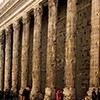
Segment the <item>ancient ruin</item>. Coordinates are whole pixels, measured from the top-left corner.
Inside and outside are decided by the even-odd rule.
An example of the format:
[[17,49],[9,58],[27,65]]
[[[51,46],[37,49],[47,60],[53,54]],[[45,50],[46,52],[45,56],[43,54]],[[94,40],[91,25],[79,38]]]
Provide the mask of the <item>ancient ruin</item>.
[[5,0],[0,3],[0,93],[3,93],[3,95],[6,95],[6,91],[12,93],[14,100],[19,100],[21,94],[24,88],[28,85],[32,87],[30,95],[30,100],[55,100],[55,94],[57,90],[63,90],[64,100],[81,100],[83,99],[88,100],[92,100],[91,96],[93,89],[97,90],[100,85],[100,66],[99,68],[100,46],[100,0]]

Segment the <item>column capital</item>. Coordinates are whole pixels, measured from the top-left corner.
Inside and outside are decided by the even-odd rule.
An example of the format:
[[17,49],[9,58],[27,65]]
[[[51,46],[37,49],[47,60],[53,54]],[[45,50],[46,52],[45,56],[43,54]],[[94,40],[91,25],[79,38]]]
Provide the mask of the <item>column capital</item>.
[[3,30],[1,31],[0,32],[0,41],[1,43],[4,38],[4,30]]
[[23,17],[22,18],[23,24],[29,24],[30,22],[30,17],[28,13],[24,13]]
[[0,32],[0,36],[1,38],[4,34],[4,30],[1,30]]
[[7,33],[10,29],[10,26],[7,26],[5,30]]
[[15,21],[13,24],[13,29],[15,30],[19,30],[20,29],[20,25],[19,21]]
[[54,6],[56,6],[57,8],[58,4],[58,0],[48,0],[48,5],[49,7]]
[[9,27],[8,25],[5,30],[5,35],[8,35],[10,33],[11,29],[10,25]]
[[43,10],[42,5],[37,5],[35,9],[34,7],[34,17],[39,16],[37,15],[42,15],[43,14]]

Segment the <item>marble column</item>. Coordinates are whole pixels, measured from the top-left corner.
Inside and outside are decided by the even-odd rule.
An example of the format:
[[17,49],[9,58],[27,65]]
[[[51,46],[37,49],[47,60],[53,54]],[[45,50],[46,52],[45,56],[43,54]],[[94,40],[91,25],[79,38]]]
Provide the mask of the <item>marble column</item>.
[[20,92],[21,94],[23,90],[28,84],[28,62],[29,58],[28,60],[29,56],[29,40],[30,30],[29,32],[30,28],[30,23],[29,25],[30,21],[30,18],[28,14],[26,12],[23,16],[22,20],[23,22],[23,27],[22,40],[22,50],[21,63],[21,87]]
[[48,37],[47,44],[47,59],[46,74],[46,82],[45,95],[44,100],[54,100],[55,96],[55,80],[56,70],[55,72],[56,68],[56,58],[55,54],[56,50],[56,40],[57,26],[57,12],[58,4],[58,0],[48,0],[48,5],[49,13],[48,18],[49,16],[48,21],[48,35],[47,39]]
[[65,87],[63,92],[64,94],[64,100],[76,100],[75,95],[75,75],[76,59],[76,11],[77,13],[76,8],[76,0],[67,0],[67,6],[66,21],[66,41],[65,56],[65,62],[66,60],[65,69]]
[[11,26],[9,26],[6,28],[5,35],[6,33],[5,40],[5,70],[4,75],[5,73],[4,78],[4,91],[6,92],[7,90],[7,93],[10,89],[11,85],[11,68],[12,64],[11,60],[12,62],[11,58],[12,59],[11,57],[12,53],[11,55],[12,51],[12,31]]
[[11,90],[14,94],[18,92],[17,88],[18,90],[18,87],[19,83],[18,85],[18,80],[19,76],[18,78],[19,65],[20,61],[19,60],[19,50],[20,46],[19,48],[20,43],[19,45],[20,37],[20,27],[21,27],[18,21],[17,21],[13,23],[13,52],[12,65],[12,89]]
[[0,34],[0,91],[3,91],[4,79],[4,67],[5,53],[5,38],[4,31],[1,31]]
[[100,85],[100,0],[92,0],[92,7],[91,11],[92,9],[91,18],[91,28],[92,26],[91,31],[91,41],[90,45],[91,43],[90,52],[90,80],[89,91],[87,92],[88,96],[84,99],[89,100],[87,99],[91,100],[91,95],[94,88],[96,90]]
[[42,6],[41,5],[37,5],[37,6],[34,10],[34,32],[33,47],[33,59],[32,74],[32,87],[31,96],[31,100],[37,100],[35,99],[39,100],[40,90],[40,51],[41,47],[40,49],[41,39],[41,33],[42,19]]

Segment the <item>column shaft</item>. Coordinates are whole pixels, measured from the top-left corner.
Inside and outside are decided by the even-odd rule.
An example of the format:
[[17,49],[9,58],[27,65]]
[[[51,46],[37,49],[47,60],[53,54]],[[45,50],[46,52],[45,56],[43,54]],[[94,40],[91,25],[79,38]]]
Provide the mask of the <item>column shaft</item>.
[[48,40],[47,45],[47,61],[46,76],[46,82],[47,86],[45,90],[45,96],[44,100],[52,100],[54,99],[55,85],[55,77],[56,73],[55,75],[56,70],[55,72],[56,66],[55,54],[56,48],[56,40],[57,26],[57,14],[58,0],[48,0],[49,13],[48,24],[48,38],[47,42]]
[[92,26],[91,31],[91,40],[90,55],[90,82],[89,91],[87,92],[88,96],[87,98],[89,98],[91,100],[91,95],[94,88],[97,89],[98,86],[99,88],[100,84],[100,0],[92,0],[92,11],[91,15],[92,13],[91,18],[91,28]]
[[33,60],[32,75],[32,87],[31,98],[32,96],[31,100],[36,100],[34,99],[38,98],[38,94],[40,91],[40,51],[41,47],[40,49],[41,40],[40,42],[41,38],[41,33],[42,19],[42,6],[38,5],[37,6],[34,10],[34,32],[33,47]]
[[12,66],[12,89],[11,89],[15,94],[17,92],[18,86],[18,78],[19,64],[19,47],[20,49],[19,44],[20,46],[19,42],[20,36],[19,38],[20,34],[20,26],[18,22],[15,22],[13,25],[13,31],[14,29],[13,36],[13,53]]
[[10,26],[8,28],[7,26],[6,33],[6,37],[5,42],[6,40],[5,47],[5,70],[4,74],[5,72],[4,78],[5,76],[4,81],[4,91],[8,90],[6,91],[10,90],[11,82],[11,63],[12,65],[11,61],[12,57],[11,59],[12,47],[12,30]]
[[100,0],[92,0],[92,12],[91,25],[92,29],[91,30],[91,42],[90,57],[91,55],[90,60],[90,87],[96,87],[100,85],[99,82],[99,74],[100,76],[99,72],[99,68],[100,70],[99,65],[99,59],[100,61],[99,57],[100,53],[99,55],[100,49]]
[[28,84],[28,62],[29,48],[29,34],[30,30],[29,32],[30,27],[28,26],[30,26],[29,23],[30,22],[29,19],[29,15],[27,14],[26,13],[23,17],[23,28],[22,41],[22,51],[21,64],[21,89],[25,88]]
[[3,30],[0,34],[1,34],[0,37],[0,91],[3,91],[4,77],[4,67],[5,53],[5,49],[4,51],[5,47],[5,36]]
[[76,38],[75,40],[76,36],[76,0],[67,0],[67,6],[66,21],[66,42],[65,61],[66,61],[65,68],[65,81],[64,96],[64,100],[75,100],[75,75],[76,59]]

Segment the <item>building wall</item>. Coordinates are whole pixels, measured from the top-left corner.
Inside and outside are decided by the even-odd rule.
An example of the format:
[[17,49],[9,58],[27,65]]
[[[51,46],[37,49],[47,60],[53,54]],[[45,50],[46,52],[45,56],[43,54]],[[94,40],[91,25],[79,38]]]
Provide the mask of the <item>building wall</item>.
[[[89,83],[90,63],[90,48],[91,42],[90,44],[91,26],[91,1],[93,0],[77,0],[77,10],[76,33],[76,62],[77,60],[75,71],[76,73],[75,80],[76,96],[77,100],[81,100],[85,97],[89,87]],[[56,87],[55,87],[57,91],[58,89],[63,90],[65,84],[64,81],[64,76],[65,58],[65,47],[66,31],[66,20],[67,4],[67,0],[59,0],[58,8],[57,23],[57,31],[55,44],[56,46],[56,77],[55,81]],[[41,42],[40,51],[40,84],[40,92],[43,94],[45,94],[46,81],[46,68],[47,56],[47,52],[48,26],[48,7],[47,5],[43,7],[42,24]],[[34,27],[34,17],[33,13],[30,13],[30,33],[29,31],[30,37],[29,44],[29,48],[28,69],[29,67],[28,73],[29,71],[28,78],[29,85],[32,85],[32,64],[33,64],[32,60],[33,56],[32,57],[33,51],[33,46],[34,48],[33,41],[34,35],[33,31]],[[21,27],[22,27],[20,31],[20,40],[19,57],[20,61],[19,68],[19,88],[20,90],[21,72],[21,62],[22,36],[23,26],[21,21]]]
[[57,25],[57,29],[56,44],[56,90],[61,89],[59,90],[63,90],[64,86],[64,73],[65,59],[65,40],[66,36],[65,38],[66,30],[66,9],[67,5],[65,4],[67,4],[66,0],[59,0],[58,9],[58,14],[57,18],[58,16]]
[[90,70],[89,72],[90,66],[90,47],[91,43],[90,45],[91,27],[91,0],[78,0],[77,5],[77,38],[76,36],[77,44],[76,48],[77,50],[76,54],[77,56],[77,61],[76,76],[76,84],[77,94],[77,98],[78,100],[82,100],[82,98],[86,95],[89,85],[89,74]]

